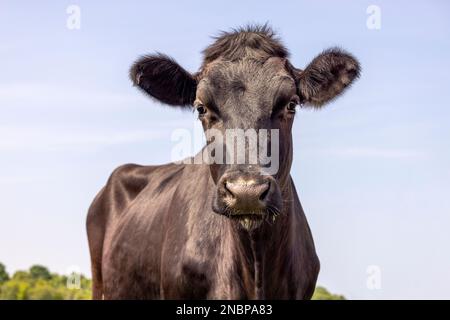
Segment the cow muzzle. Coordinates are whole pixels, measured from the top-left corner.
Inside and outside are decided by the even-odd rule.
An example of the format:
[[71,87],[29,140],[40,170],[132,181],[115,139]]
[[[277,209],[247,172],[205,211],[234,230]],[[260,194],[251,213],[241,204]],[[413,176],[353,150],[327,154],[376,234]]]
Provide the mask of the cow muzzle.
[[239,222],[245,229],[250,230],[257,228],[265,221],[271,223],[275,222],[276,218],[281,211],[281,204],[282,206],[281,196],[277,181],[272,176],[266,175],[262,175],[256,172],[233,171],[224,173],[218,182],[216,198],[213,204],[213,208],[215,212],[225,215],[230,218]]

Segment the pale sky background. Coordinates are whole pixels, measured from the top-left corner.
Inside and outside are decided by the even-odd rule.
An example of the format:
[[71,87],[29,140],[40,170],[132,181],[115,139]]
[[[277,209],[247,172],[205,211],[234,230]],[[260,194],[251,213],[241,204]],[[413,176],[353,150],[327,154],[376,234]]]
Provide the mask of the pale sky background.
[[[157,164],[169,162],[172,145],[170,135],[176,128],[192,128],[195,114],[158,105],[133,88],[128,78],[128,68],[139,55],[158,51],[169,54],[190,71],[196,71],[201,61],[200,52],[217,32],[253,22],[271,24],[291,51],[293,65],[302,68],[323,49],[338,44],[359,58],[363,68],[362,77],[345,95],[321,111],[300,111],[295,121],[293,177],[312,230],[322,266],[318,282],[332,291],[354,299],[429,298],[450,298],[450,89],[450,3],[446,1],[221,1],[127,1],[117,5],[107,1],[2,1],[0,5],[0,259],[11,273],[39,262],[54,271],[64,272],[74,264],[90,276],[85,224],[87,208],[114,168],[123,163]],[[81,30],[68,30],[66,9],[71,3],[81,7]],[[381,8],[381,30],[368,30],[366,8],[373,3]],[[377,265],[380,271],[381,289],[372,290],[367,287],[367,267]]]

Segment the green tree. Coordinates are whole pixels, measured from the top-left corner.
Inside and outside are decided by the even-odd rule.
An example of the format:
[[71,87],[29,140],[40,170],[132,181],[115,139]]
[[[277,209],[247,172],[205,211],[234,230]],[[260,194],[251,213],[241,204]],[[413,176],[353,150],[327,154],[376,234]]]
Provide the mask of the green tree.
[[331,293],[326,289],[324,287],[318,286],[318,288],[317,286],[313,295],[312,300],[345,300],[345,297],[342,295],[333,294]]
[[49,270],[45,267],[41,265],[33,265],[29,270],[30,275],[33,279],[37,280],[38,279],[50,280],[52,277]]
[[[82,275],[71,274],[71,282],[69,287],[68,276],[52,273],[45,267],[41,265],[34,265],[27,271],[16,271],[12,277],[0,284],[0,299],[17,300],[23,300],[27,299],[34,300],[59,300],[63,299],[68,300],[84,300],[91,299],[91,281]],[[76,277],[73,283],[74,277]]]
[[27,293],[31,283],[20,280],[15,279],[11,279],[5,283],[0,287],[0,300],[23,300],[28,299],[28,297]]
[[5,268],[4,264],[0,263],[0,285],[9,280],[9,276],[7,272],[6,271],[6,266]]
[[27,295],[27,299],[32,300],[64,300],[64,287],[56,287],[51,285],[48,281],[43,280],[39,280],[34,283],[34,285],[28,289]]

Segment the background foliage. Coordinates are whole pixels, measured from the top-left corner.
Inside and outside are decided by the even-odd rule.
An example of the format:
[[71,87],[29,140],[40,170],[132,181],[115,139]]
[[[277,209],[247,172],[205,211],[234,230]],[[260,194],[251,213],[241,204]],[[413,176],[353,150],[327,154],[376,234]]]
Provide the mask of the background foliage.
[[91,281],[82,275],[80,277],[80,284],[79,288],[74,288],[70,285],[72,280],[68,276],[51,273],[45,266],[39,265],[33,265],[28,271],[17,271],[11,276],[9,276],[4,265],[0,263],[0,300],[85,300],[91,298]]
[[344,296],[343,295],[333,294],[329,292],[326,288],[319,286],[317,287],[316,287],[312,300],[346,300]]
[[[16,271],[11,277],[7,272],[6,267],[0,262],[0,300],[87,300],[91,299],[91,280],[80,274],[80,284],[79,288],[74,288],[70,285],[72,277],[55,273],[51,273],[47,267],[40,265],[33,265],[26,271]],[[317,287],[312,300],[345,300],[344,296],[332,294],[326,289],[322,287]]]

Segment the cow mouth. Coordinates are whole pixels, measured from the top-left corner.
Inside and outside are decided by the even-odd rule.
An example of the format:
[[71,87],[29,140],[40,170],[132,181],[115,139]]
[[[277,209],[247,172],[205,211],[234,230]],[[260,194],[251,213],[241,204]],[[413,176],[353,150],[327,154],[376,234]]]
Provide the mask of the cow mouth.
[[271,214],[264,212],[259,213],[243,214],[238,214],[230,215],[229,218],[234,221],[238,222],[241,227],[248,231],[250,231],[254,230],[258,228],[265,222],[274,223],[277,215]]

